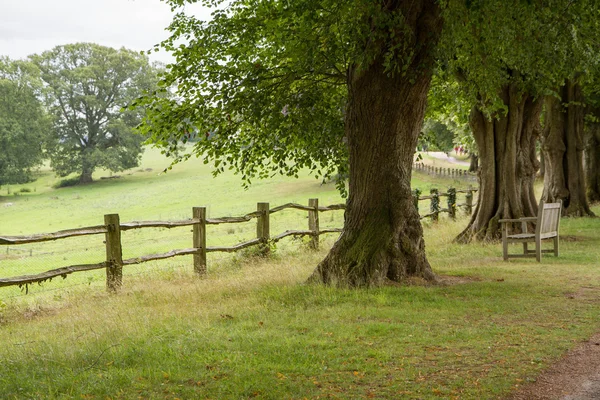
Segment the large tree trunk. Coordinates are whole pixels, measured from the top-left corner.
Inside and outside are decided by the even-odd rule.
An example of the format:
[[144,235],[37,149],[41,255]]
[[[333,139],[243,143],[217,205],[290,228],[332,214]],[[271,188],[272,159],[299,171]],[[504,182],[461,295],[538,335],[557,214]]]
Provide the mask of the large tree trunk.
[[584,121],[583,98],[580,86],[568,80],[560,91],[561,99],[549,96],[546,99],[546,123],[542,135],[542,145],[546,166],[542,199],[547,202],[563,201],[563,215],[574,216],[582,216],[593,215],[586,198],[583,168],[583,133]]
[[384,52],[391,43],[370,43],[370,46],[379,46],[379,55],[370,66],[351,66],[348,75],[349,99],[345,117],[346,133],[348,141],[350,170],[348,199],[343,232],[327,256],[314,271],[311,280],[339,286],[378,286],[389,280],[398,282],[414,276],[434,282],[435,276],[426,258],[422,229],[417,211],[413,203],[410,184],[413,157],[423,121],[432,68],[432,50],[437,43],[441,27],[441,19],[436,1],[420,0],[411,2],[389,1],[387,7],[402,8],[404,20],[414,31],[412,47],[416,53],[406,75],[397,72],[391,73],[384,70]]
[[535,154],[535,145],[538,132],[539,117],[542,109],[542,101],[520,92],[514,85],[505,87],[501,96],[508,110],[507,114],[498,114],[491,121],[478,108],[473,108],[470,118],[470,123],[478,149],[480,165],[478,202],[474,213],[467,227],[456,239],[460,242],[468,242],[473,239],[484,240],[494,240],[499,238],[501,234],[498,220],[504,218],[517,218],[525,216],[533,216],[537,214],[537,203],[534,192],[534,182],[539,163]]
[[[588,202],[596,202],[600,201],[600,122],[590,123],[585,126],[585,140],[584,165],[586,180],[586,191]],[[594,109],[593,113],[596,118],[600,118],[600,109]]]

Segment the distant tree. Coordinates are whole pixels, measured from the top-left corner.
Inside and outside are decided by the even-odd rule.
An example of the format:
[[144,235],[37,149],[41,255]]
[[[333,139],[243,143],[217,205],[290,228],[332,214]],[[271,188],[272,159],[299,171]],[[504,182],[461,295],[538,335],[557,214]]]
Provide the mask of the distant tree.
[[448,74],[442,67],[438,67],[432,80],[432,84],[428,96],[428,103],[425,126],[428,120],[434,120],[444,125],[448,130],[452,132],[452,147],[459,146],[469,153],[470,163],[469,172],[477,172],[477,148],[469,123],[469,115],[471,106],[465,97],[455,77]]
[[115,172],[138,166],[142,151],[142,137],[134,133],[134,128],[141,120],[141,111],[121,110],[132,101],[146,91],[155,89],[157,70],[150,65],[146,56],[123,48],[118,50],[90,43],[78,43],[58,47],[31,58],[41,71],[41,77],[45,83],[47,106],[54,119],[54,130],[47,145],[52,167],[61,177],[76,172],[80,174],[80,183],[91,182],[94,169],[101,167]]
[[23,61],[13,61],[7,58],[0,57],[0,184],[23,183],[31,180],[31,171],[42,163],[43,155],[42,144],[50,129],[50,120],[46,114],[38,97],[41,86],[36,67],[30,63]]
[[441,122],[431,119],[427,119],[424,123],[422,131],[423,131],[423,135],[419,139],[419,144],[424,143],[430,151],[437,151],[448,152],[452,150],[454,146],[454,132],[448,128],[448,126]]

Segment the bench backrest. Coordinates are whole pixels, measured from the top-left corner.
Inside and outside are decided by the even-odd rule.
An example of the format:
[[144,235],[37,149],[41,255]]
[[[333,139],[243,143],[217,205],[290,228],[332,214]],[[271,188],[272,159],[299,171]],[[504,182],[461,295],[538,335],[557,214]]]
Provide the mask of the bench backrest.
[[543,200],[540,204],[538,212],[538,221],[536,225],[536,234],[558,233],[560,219],[562,206],[562,201],[558,200],[560,201],[556,203],[544,203]]

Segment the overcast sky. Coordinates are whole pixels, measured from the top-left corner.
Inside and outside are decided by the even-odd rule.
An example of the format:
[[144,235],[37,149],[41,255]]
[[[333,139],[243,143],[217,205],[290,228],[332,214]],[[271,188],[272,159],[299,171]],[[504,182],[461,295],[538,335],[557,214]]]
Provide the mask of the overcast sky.
[[[124,47],[134,50],[147,50],[168,37],[168,33],[164,30],[170,23],[172,16],[169,6],[159,0],[0,0],[0,54],[14,59],[49,50],[58,45],[79,42],[92,42],[116,48]],[[186,11],[204,19],[210,14],[197,5],[186,6]],[[151,55],[151,59],[167,62],[171,59],[166,53]]]

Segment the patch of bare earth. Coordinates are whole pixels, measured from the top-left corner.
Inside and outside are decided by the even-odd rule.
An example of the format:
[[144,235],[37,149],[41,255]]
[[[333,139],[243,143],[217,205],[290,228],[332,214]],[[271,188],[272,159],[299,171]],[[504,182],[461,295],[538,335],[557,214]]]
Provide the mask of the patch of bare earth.
[[[519,387],[507,400],[600,400],[600,332],[568,352],[558,361],[546,370],[533,382]],[[576,293],[567,294],[568,298],[584,301],[598,301],[598,288],[583,287]]]

